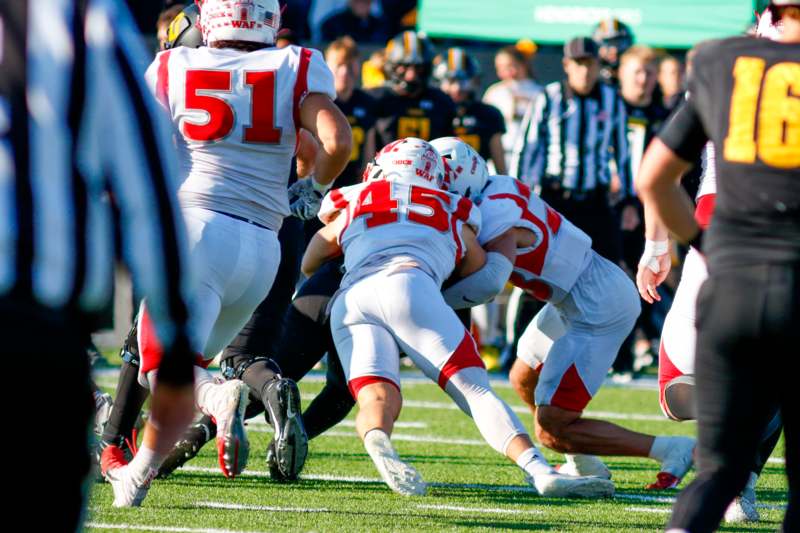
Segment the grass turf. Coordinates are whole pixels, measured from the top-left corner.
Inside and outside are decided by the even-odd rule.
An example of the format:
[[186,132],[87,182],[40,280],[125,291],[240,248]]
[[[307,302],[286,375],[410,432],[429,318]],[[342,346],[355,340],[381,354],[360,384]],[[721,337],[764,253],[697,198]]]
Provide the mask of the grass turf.
[[[261,420],[249,423],[251,450],[247,475],[228,481],[218,471],[215,447],[210,442],[195,459],[168,479],[155,481],[141,509],[116,509],[110,506],[113,498],[109,484],[95,483],[89,504],[89,532],[123,528],[132,531],[338,531],[499,530],[584,531],[663,531],[676,491],[650,492],[643,487],[654,479],[658,465],[652,460],[633,458],[606,458],[618,491],[615,499],[596,501],[542,498],[528,489],[518,468],[486,446],[469,418],[450,407],[450,399],[432,383],[414,380],[403,383],[405,405],[395,432],[395,444],[402,456],[416,466],[431,487],[425,497],[402,497],[391,492],[381,481],[352,426],[354,411],[345,423],[311,442],[303,480],[289,485],[272,482],[266,473],[265,450],[272,433]],[[625,388],[603,388],[588,409],[633,430],[659,434],[695,434],[694,423],[677,424],[660,418],[656,391]],[[769,463],[757,486],[761,523],[723,527],[721,531],[774,531],[779,526],[787,496],[783,464]],[[495,390],[517,410],[523,406],[509,387],[500,383]],[[319,381],[300,383],[305,403],[323,386]],[[549,460],[560,463],[560,455],[546,451]],[[99,380],[105,388],[113,386],[112,377]],[[531,416],[518,412],[525,424],[530,427]],[[783,457],[783,442],[779,444],[774,455]]]

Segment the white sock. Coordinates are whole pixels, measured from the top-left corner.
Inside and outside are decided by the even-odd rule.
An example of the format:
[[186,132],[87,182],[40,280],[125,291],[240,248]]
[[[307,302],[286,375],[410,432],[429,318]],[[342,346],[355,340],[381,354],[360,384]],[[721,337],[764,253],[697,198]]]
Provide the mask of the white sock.
[[144,445],[138,449],[134,458],[129,464],[129,468],[134,479],[141,483],[146,479],[153,477],[153,472],[159,469],[164,459],[164,456],[156,453],[154,450]]
[[536,446],[534,446],[524,451],[517,457],[516,462],[520,468],[532,477],[538,474],[550,474],[555,473],[554,469],[542,455]]
[[194,386],[196,402],[198,409],[206,415],[213,416],[205,407],[207,405],[206,396],[213,388],[216,384],[212,374],[205,369],[199,366],[194,366]]
[[662,436],[655,436],[653,444],[649,453],[649,457],[661,462],[663,462],[665,458],[669,451],[670,444],[671,438]]

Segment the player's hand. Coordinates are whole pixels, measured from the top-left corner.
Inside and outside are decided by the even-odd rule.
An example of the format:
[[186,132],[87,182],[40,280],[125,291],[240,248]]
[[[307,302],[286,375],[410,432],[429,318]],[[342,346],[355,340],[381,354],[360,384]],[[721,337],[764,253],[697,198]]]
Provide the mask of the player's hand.
[[[656,262],[648,264],[639,264],[636,277],[636,282],[638,290],[643,300],[651,304],[655,301],[661,301],[661,298],[657,291],[657,287],[664,281],[669,273],[671,266],[671,258],[669,252],[652,258]],[[658,271],[654,271],[652,266],[657,265]]]
[[290,211],[292,215],[302,220],[309,220],[315,217],[320,209],[323,197],[323,193],[317,190],[312,183],[315,177],[311,176],[299,180],[289,188],[288,192],[290,204]]

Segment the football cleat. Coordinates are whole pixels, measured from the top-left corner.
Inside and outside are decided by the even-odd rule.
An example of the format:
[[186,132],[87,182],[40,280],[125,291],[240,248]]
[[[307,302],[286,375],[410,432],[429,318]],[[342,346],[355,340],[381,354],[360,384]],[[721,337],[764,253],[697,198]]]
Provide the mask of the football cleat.
[[645,487],[649,490],[663,490],[676,488],[693,464],[693,454],[695,446],[695,439],[688,437],[666,437],[671,441],[669,449],[661,465],[661,470],[657,475],[657,481]]
[[103,450],[101,461],[101,470],[106,480],[111,484],[114,495],[113,507],[137,507],[141,505],[146,496],[152,482],[158,471],[149,467],[144,476],[136,476],[125,460],[123,450],[116,446],[110,445]]
[[267,400],[265,406],[269,414],[275,433],[267,453],[267,463],[273,462],[281,474],[281,479],[285,481],[296,479],[304,466],[308,451],[308,439],[301,416],[301,402],[300,393],[296,383],[292,379],[278,378],[268,385],[265,395]]
[[757,522],[761,519],[756,506],[756,502],[755,485],[758,477],[755,473],[751,473],[750,479],[740,495],[735,498],[728,507],[724,515],[724,519],[726,523],[738,523]]
[[534,487],[541,496],[559,498],[581,498],[596,499],[613,497],[615,490],[614,484],[609,480],[597,477],[575,476],[566,475],[555,473],[540,473],[532,477],[526,474],[526,481]]
[[110,416],[113,406],[113,400],[112,395],[98,391],[97,390],[94,394],[95,405],[96,409],[95,414],[95,433],[98,437],[102,437],[106,424]]
[[402,461],[385,432],[378,430],[369,431],[364,440],[365,447],[382,478],[392,491],[405,496],[426,495],[427,486],[418,471],[412,466]]
[[249,390],[246,384],[240,380],[231,380],[218,385],[207,395],[208,399],[205,408],[213,417],[217,426],[217,434],[216,439],[219,465],[225,477],[232,478],[241,473],[246,466],[249,454],[249,443],[244,425],[244,414],[247,404]]
[[598,477],[602,479],[610,480],[612,476],[610,471],[606,465],[597,457],[592,455],[572,454],[565,454],[565,463],[555,467],[559,474],[571,476],[589,476]]
[[171,451],[162,464],[158,473],[158,477],[162,479],[167,477],[177,469],[196,456],[204,445],[216,436],[217,432],[217,427],[209,416],[203,416],[187,430]]

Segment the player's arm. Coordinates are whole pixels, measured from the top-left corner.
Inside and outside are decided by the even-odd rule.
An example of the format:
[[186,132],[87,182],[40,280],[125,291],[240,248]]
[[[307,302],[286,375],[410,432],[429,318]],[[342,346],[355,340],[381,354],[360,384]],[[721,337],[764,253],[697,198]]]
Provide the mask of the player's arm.
[[644,204],[645,224],[645,234],[646,240],[644,250],[639,262],[636,278],[637,287],[642,298],[649,303],[662,300],[656,289],[666,279],[671,267],[671,259],[669,251],[669,244],[668,231],[666,227],[656,214],[652,205]]
[[303,101],[300,114],[301,126],[313,134],[319,142],[319,148],[316,155],[314,180],[325,190],[343,170],[349,161],[352,147],[352,132],[347,119],[334,103],[329,96],[319,93],[311,93]]
[[[463,278],[443,291],[446,303],[455,309],[471,307],[485,303],[493,299],[503,288],[511,273],[516,253],[516,239],[513,227],[486,244],[486,252],[480,246],[474,232],[466,226],[462,233],[467,249],[464,260],[456,270],[456,274]],[[474,258],[470,258],[470,249],[480,252]],[[470,263],[466,263],[469,257]]]
[[319,144],[314,137],[308,130],[301,128],[298,135],[296,157],[297,174],[300,179],[313,173],[317,155],[319,150]]
[[309,243],[302,260],[301,270],[305,276],[310,277],[327,261],[341,255],[342,251],[338,238],[344,226],[344,217],[338,215],[314,235]]
[[497,174],[502,175],[506,175],[507,171],[505,160],[505,152],[502,143],[502,133],[496,133],[491,137],[489,146],[490,156],[495,168]]

